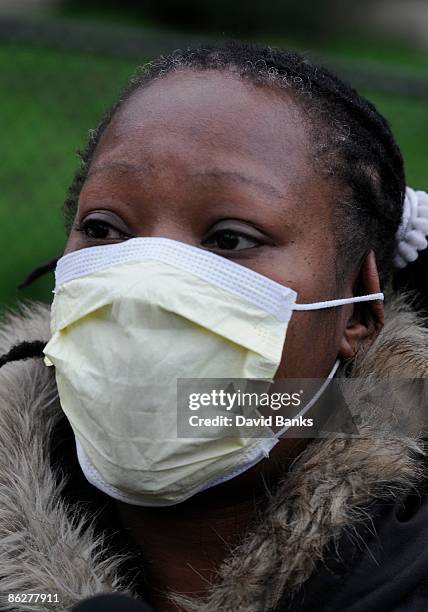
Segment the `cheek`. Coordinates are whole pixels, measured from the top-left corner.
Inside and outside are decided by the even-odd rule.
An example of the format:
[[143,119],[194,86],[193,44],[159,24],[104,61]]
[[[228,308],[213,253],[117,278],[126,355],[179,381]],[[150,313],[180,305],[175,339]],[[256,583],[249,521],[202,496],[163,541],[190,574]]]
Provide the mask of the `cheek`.
[[329,373],[339,352],[340,334],[340,326],[335,312],[331,309],[303,312],[294,312],[288,326],[281,362],[275,376],[276,379],[285,378],[325,378]]

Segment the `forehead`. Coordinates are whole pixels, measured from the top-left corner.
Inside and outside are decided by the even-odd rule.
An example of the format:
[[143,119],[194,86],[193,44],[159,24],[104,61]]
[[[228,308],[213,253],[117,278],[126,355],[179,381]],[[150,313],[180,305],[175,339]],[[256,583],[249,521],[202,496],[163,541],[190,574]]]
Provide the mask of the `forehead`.
[[310,144],[307,125],[303,113],[287,92],[255,84],[230,72],[180,70],[156,80],[135,92],[118,110],[103,136],[95,154],[91,170],[108,163],[139,164],[142,171],[152,164],[166,162],[182,169],[215,167],[240,170],[244,165],[247,173],[264,174],[266,178],[287,187],[294,183],[311,178],[308,148]]

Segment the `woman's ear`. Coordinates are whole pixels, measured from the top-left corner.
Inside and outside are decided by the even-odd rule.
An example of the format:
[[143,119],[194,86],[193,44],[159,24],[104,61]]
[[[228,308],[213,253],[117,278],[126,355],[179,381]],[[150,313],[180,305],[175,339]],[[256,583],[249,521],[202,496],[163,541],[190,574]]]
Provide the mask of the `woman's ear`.
[[[367,348],[372,344],[379,334],[384,324],[384,304],[382,300],[375,300],[373,301],[354,303],[352,314],[348,320],[343,335],[338,356],[342,360],[346,360],[354,357],[361,348]],[[356,284],[359,289],[358,295],[377,293],[381,291],[378,271],[374,252],[371,250],[363,260],[358,278]]]

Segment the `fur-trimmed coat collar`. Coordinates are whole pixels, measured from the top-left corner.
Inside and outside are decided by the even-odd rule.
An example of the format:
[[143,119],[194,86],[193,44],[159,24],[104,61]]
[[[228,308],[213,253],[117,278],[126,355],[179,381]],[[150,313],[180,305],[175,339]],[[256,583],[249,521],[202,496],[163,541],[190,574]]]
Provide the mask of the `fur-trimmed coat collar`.
[[[65,419],[60,407],[52,368],[46,368],[41,358],[6,364],[0,371],[0,609],[37,612],[43,610],[68,610],[80,600],[99,592],[120,591],[136,596],[136,592],[121,569],[122,557],[111,550],[81,503],[71,504],[65,495],[66,481],[64,474],[52,468],[52,448],[53,434]],[[380,439],[361,429],[364,435],[350,438],[326,438],[308,446],[284,477],[264,516],[220,569],[217,581],[205,602],[198,602],[193,609],[208,612],[265,612],[275,609],[285,592],[292,594],[310,577],[325,548],[363,517],[370,503],[376,499],[389,499],[415,486],[421,477],[420,460],[424,453],[422,440],[404,437]],[[351,376],[387,376],[428,377],[428,330],[402,298],[394,298],[387,308],[385,326],[375,343],[362,358],[355,360]],[[49,340],[49,306],[32,302],[21,306],[18,312],[5,314],[0,330],[0,354],[6,353],[13,345],[25,340]],[[61,604],[8,603],[8,593],[57,593]]]

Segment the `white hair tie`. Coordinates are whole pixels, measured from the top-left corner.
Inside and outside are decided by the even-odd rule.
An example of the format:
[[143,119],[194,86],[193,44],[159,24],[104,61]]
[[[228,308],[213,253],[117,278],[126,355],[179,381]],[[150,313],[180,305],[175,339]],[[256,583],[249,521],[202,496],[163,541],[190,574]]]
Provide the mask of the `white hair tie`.
[[398,268],[403,268],[410,262],[415,261],[418,257],[418,251],[425,250],[428,246],[428,193],[421,191],[416,191],[407,186],[406,189],[401,222],[396,235],[397,243],[397,249],[394,260],[394,266]]

